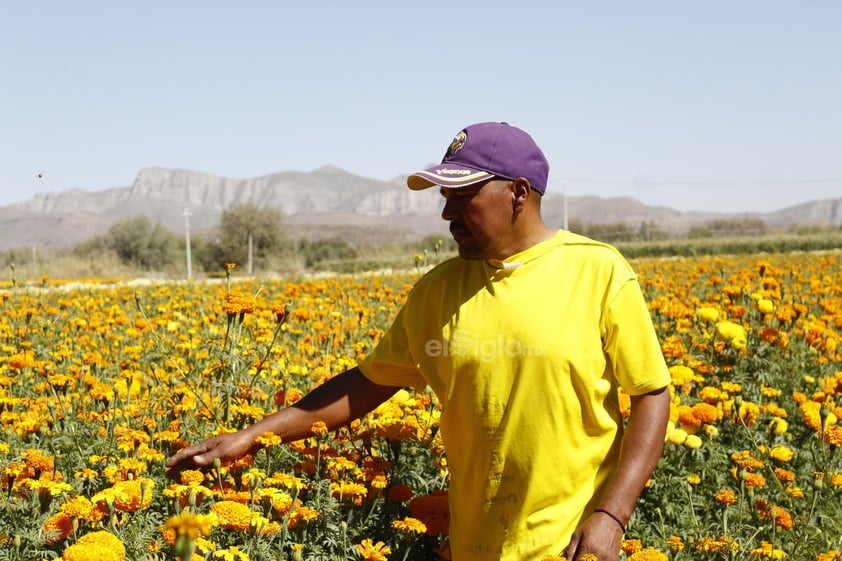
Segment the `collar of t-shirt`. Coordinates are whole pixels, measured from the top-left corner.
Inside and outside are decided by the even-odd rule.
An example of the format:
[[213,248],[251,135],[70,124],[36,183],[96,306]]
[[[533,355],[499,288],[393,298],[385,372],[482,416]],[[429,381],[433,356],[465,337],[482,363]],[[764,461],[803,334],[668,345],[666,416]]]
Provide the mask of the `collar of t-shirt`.
[[484,262],[496,273],[514,270],[545,255],[560,245],[560,241],[565,231],[559,230],[552,238],[538,243],[525,250],[511,256],[503,260],[490,259]]

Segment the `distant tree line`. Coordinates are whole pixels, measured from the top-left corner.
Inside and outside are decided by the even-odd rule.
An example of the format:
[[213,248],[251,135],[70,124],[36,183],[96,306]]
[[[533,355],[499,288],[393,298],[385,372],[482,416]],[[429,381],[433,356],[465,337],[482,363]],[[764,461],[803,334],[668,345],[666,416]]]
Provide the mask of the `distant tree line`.
[[[454,253],[455,245],[451,239],[438,236],[429,236],[414,244],[393,244],[388,247],[357,247],[338,237],[314,240],[287,237],[281,208],[265,208],[250,203],[231,207],[223,212],[218,226],[210,233],[190,235],[191,267],[196,274],[221,274],[229,263],[235,263],[242,272],[250,261],[255,271],[286,271],[304,268],[345,272],[391,267],[429,266]],[[635,226],[626,223],[598,224],[572,219],[568,226],[570,231],[612,244],[638,255],[692,252],[741,250],[740,244],[723,245],[729,238],[754,239],[773,246],[781,242],[767,240],[771,234],[763,221],[757,218],[744,217],[729,219],[715,219],[693,227],[683,236],[675,236],[661,229],[655,221],[645,221]],[[177,234],[143,216],[137,216],[113,224],[106,232],[73,247],[69,252],[81,262],[95,263],[94,272],[115,262],[133,271],[183,275],[186,267],[186,236]],[[790,229],[788,235],[802,238],[794,248],[835,247],[842,228],[813,226]],[[6,267],[35,261],[35,249],[19,248],[0,253],[0,266]],[[705,249],[698,245],[681,245],[681,241],[706,243]],[[813,240],[803,241],[808,237],[828,238],[818,244]]]
[[[569,230],[608,243],[661,241],[675,237],[660,228],[654,220],[641,222],[637,227],[624,222],[601,224],[583,222],[577,219],[569,221]],[[709,220],[700,225],[692,226],[685,236],[690,239],[727,237],[756,236],[767,233],[765,222],[761,219],[749,217],[718,219]]]

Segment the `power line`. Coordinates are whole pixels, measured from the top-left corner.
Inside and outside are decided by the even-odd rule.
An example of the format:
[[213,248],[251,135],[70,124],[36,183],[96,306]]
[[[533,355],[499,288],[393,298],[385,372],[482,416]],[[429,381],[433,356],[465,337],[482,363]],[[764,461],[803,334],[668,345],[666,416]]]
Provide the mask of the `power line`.
[[677,185],[696,186],[761,186],[811,184],[827,184],[842,183],[842,177],[834,178],[793,179],[789,180],[719,181],[681,180],[652,180],[630,179],[587,178],[577,177],[565,177],[562,181],[597,184],[617,184],[624,185],[628,184],[647,185],[656,185],[673,186]]

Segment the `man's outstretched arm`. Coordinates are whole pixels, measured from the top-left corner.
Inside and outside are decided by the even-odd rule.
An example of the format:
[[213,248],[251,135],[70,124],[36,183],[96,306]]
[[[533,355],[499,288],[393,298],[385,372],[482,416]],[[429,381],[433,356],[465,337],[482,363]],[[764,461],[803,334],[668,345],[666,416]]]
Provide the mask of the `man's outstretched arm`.
[[332,378],[313,390],[294,405],[281,409],[248,427],[237,432],[220,435],[189,446],[171,457],[166,463],[168,477],[175,477],[184,469],[197,469],[211,465],[215,460],[230,461],[256,451],[260,447],[255,442],[255,438],[267,432],[280,436],[283,442],[292,442],[312,435],[311,428],[314,422],[323,421],[331,431],[367,414],[397,392],[400,387],[378,385],[368,380],[358,368],[354,367]]

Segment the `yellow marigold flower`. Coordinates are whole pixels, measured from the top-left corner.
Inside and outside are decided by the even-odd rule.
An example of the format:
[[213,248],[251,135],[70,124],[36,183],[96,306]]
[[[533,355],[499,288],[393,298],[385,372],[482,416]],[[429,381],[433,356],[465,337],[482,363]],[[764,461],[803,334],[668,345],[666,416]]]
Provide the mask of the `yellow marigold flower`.
[[250,561],[250,558],[247,553],[240,551],[237,546],[231,546],[225,549],[218,550],[213,553],[213,557],[222,559],[225,561]]
[[799,407],[801,411],[804,424],[815,431],[821,431],[822,427],[821,410],[821,404],[814,401],[806,401],[801,403]]
[[386,561],[391,553],[391,548],[381,541],[375,543],[370,539],[365,539],[360,543],[355,546],[363,561]]
[[264,486],[271,487],[282,487],[294,491],[300,491],[306,487],[305,481],[294,475],[282,472],[278,472],[268,477],[264,481]]
[[255,438],[255,443],[259,444],[264,447],[271,447],[280,445],[282,441],[281,437],[270,432],[266,432],[261,435]]
[[725,320],[716,323],[716,332],[719,339],[726,342],[732,347],[736,349],[745,349],[747,344],[747,336],[744,326]]
[[740,405],[737,412],[738,416],[737,420],[743,423],[747,426],[752,426],[755,424],[760,413],[760,409],[758,405],[754,403],[746,401],[743,401]]
[[669,368],[673,386],[681,386],[695,382],[699,382],[703,380],[703,378],[696,375],[692,369],[683,365],[674,365]]
[[699,449],[702,445],[702,441],[700,437],[694,434],[687,436],[683,444],[688,448],[695,449]]
[[688,434],[685,430],[677,428],[673,428],[667,432],[666,441],[673,444],[680,445],[686,441]]
[[718,320],[720,316],[719,312],[716,308],[708,307],[701,307],[696,310],[696,316],[701,320],[708,323],[713,322]]
[[376,474],[371,480],[371,488],[381,490],[386,488],[388,484],[388,479],[385,475],[381,474]]
[[781,559],[787,554],[782,550],[774,548],[772,544],[762,541],[759,547],[751,550],[749,554],[753,557],[757,557],[763,559]]
[[411,534],[424,534],[427,530],[426,525],[418,519],[411,517],[406,517],[401,520],[396,520],[392,522],[392,526],[395,530]]
[[365,486],[357,483],[342,481],[338,482],[332,481],[330,485],[332,495],[339,500],[349,500],[356,505],[362,505],[362,500],[367,495],[368,491]]
[[771,313],[775,311],[775,306],[771,299],[761,298],[756,301],[757,308],[760,312],[766,314]]
[[723,397],[727,397],[727,394],[724,394],[721,389],[711,386],[706,386],[699,390],[699,395],[700,399],[706,403],[711,404],[715,404],[719,402]]
[[206,475],[202,471],[196,470],[183,470],[180,475],[180,481],[184,484],[190,486],[194,486],[202,484],[204,482]]
[[669,559],[667,555],[657,549],[651,548],[646,548],[631,555],[628,559],[628,561],[668,561]]
[[769,424],[770,429],[774,434],[781,435],[786,433],[788,429],[788,424],[786,420],[782,418],[778,417],[774,417]]
[[238,502],[228,500],[224,500],[216,503],[211,507],[211,512],[217,517],[218,525],[224,528],[242,531],[250,529],[252,518],[258,514],[254,512],[246,505]]
[[206,537],[210,535],[213,527],[217,521],[215,515],[195,514],[188,511],[179,514],[170,516],[161,528],[162,532],[169,530],[173,532],[176,536],[183,535],[192,540],[202,536]]
[[795,498],[804,498],[804,494],[803,490],[799,487],[791,485],[787,485],[785,491],[788,496]]
[[95,495],[96,502],[107,501],[113,498],[113,503],[116,510],[123,512],[135,512],[139,510],[148,508],[151,505],[153,496],[154,480],[147,478],[134,479],[136,480],[120,481],[115,483],[113,487]]
[[694,546],[698,551],[705,552],[719,553],[725,555],[737,552],[740,550],[739,544],[733,537],[727,536],[717,538],[704,537],[694,541]]
[[126,551],[125,547],[120,539],[106,531],[97,531],[85,535],[79,538],[76,543],[65,549],[62,555],[63,561],[124,561],[126,558]]
[[683,551],[685,546],[683,540],[678,536],[673,535],[668,538],[665,542],[666,546],[673,552],[678,552]]
[[687,482],[691,485],[699,485],[701,482],[701,478],[698,474],[692,473],[693,474],[689,474],[686,478]]
[[795,455],[794,451],[787,447],[782,445],[778,445],[769,450],[769,456],[773,459],[782,462],[790,462]]

